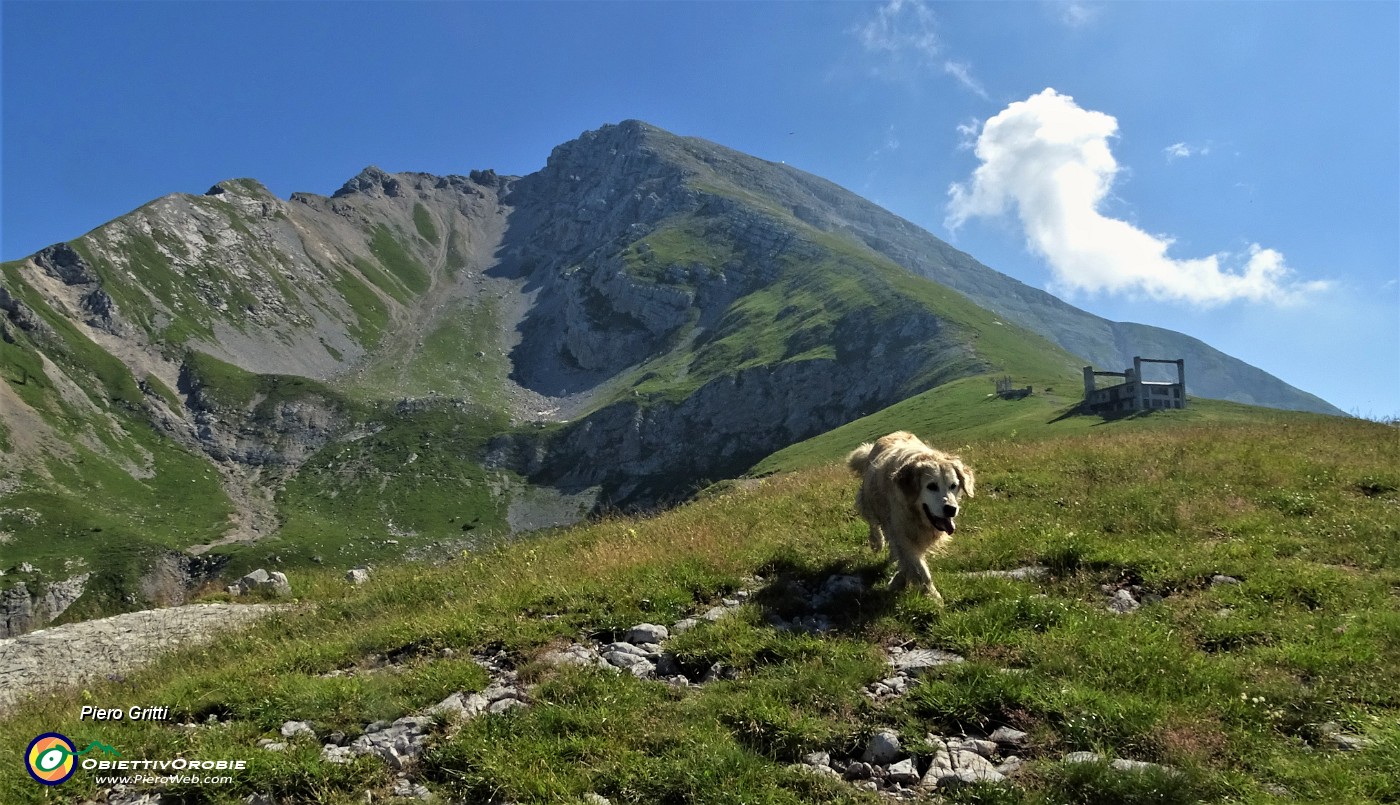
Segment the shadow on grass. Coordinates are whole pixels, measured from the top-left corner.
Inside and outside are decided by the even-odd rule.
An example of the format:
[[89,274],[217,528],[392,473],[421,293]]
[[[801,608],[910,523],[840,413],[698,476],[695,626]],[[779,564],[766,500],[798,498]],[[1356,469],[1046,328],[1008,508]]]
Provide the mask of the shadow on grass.
[[1121,421],[1147,418],[1165,409],[1152,409],[1140,411],[1096,412],[1087,409],[1080,404],[1066,409],[1053,419],[1049,420],[1046,424],[1055,424],[1072,418],[1081,417],[1097,419],[1090,427],[1098,427],[1108,424]]
[[751,602],[760,608],[766,621],[780,628],[817,633],[834,632],[861,636],[872,623],[894,612],[900,599],[918,596],[913,591],[893,591],[887,582],[893,571],[892,566],[879,557],[872,555],[864,559],[844,558],[813,567],[785,558],[772,561],[760,570],[768,582],[753,595]]

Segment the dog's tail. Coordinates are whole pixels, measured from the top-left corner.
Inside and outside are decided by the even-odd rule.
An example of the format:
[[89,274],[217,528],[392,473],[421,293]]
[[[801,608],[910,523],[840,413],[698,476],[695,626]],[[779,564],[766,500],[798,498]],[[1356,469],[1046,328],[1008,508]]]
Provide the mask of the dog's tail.
[[848,467],[857,475],[863,475],[868,467],[870,462],[870,455],[874,448],[874,443],[863,443],[848,455],[846,461]]

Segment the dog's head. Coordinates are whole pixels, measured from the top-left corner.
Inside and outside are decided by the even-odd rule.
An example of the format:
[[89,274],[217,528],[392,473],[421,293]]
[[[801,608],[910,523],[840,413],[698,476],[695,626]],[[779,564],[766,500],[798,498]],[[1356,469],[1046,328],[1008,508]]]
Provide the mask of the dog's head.
[[937,530],[951,535],[955,530],[954,518],[960,513],[962,497],[974,497],[974,472],[957,458],[949,456],[942,460],[923,459],[905,466],[896,473],[896,482],[911,506],[919,510],[919,514]]

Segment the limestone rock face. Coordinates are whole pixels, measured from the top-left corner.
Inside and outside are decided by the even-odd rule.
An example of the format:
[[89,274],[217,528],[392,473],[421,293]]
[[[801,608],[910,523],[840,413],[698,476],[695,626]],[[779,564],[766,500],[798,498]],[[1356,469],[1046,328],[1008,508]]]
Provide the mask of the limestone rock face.
[[44,626],[59,616],[82,595],[90,574],[84,573],[62,581],[41,585],[39,590],[32,592],[26,583],[20,582],[0,592],[0,638],[14,637]]

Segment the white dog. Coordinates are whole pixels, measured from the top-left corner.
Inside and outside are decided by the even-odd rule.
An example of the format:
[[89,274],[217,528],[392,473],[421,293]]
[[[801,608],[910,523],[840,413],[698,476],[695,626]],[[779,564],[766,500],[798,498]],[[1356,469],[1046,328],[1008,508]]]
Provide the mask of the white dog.
[[864,443],[848,455],[847,464],[862,480],[856,499],[856,508],[869,525],[869,537],[872,550],[878,551],[888,542],[891,555],[899,566],[891,585],[896,591],[910,585],[941,602],[942,598],[933,583],[924,557],[953,535],[962,497],[974,496],[974,473],[959,458],[930,448],[911,433],[900,431],[885,436],[872,443]]

